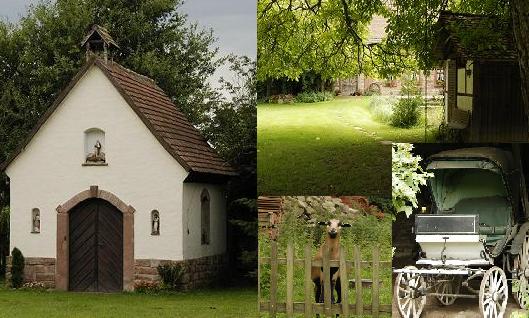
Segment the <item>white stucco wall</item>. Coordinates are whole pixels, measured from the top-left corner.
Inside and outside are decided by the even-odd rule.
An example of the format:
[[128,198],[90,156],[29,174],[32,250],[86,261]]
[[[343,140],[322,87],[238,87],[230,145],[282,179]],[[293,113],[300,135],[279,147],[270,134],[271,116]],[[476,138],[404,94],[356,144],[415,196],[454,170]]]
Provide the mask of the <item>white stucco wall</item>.
[[[221,254],[226,251],[226,201],[224,187],[214,185],[185,183],[184,186],[183,223],[184,237],[184,258],[188,259]],[[204,189],[208,190],[210,197],[210,244],[206,245],[201,245],[201,194]]]
[[[200,255],[194,252],[189,253],[194,247],[184,249],[184,243],[190,235],[184,235],[182,224],[182,207],[190,208],[192,204],[183,202],[184,192],[183,181],[188,174],[160,144],[100,70],[94,65],[70,92],[55,112],[40,129],[31,142],[6,171],[11,181],[11,247],[18,247],[26,257],[56,257],[56,207],[92,185],[97,185],[103,190],[111,192],[136,209],[134,220],[135,226],[134,249],[135,259],[183,259],[184,251],[190,255]],[[105,149],[108,166],[84,167],[84,131],[95,126],[105,131]],[[160,212],[161,232],[159,236],[151,236],[150,213],[154,208]],[[31,234],[31,210],[38,207],[41,212],[41,234]],[[211,189],[213,205],[220,205],[224,202],[217,190]],[[225,249],[225,238],[211,246],[211,250]],[[186,191],[191,191],[199,185],[186,185]],[[224,220],[225,216],[219,209],[218,218]],[[221,235],[220,225],[214,235]],[[211,223],[216,224],[216,213]],[[192,236],[197,231],[191,229]],[[188,193],[190,200],[195,199]]]

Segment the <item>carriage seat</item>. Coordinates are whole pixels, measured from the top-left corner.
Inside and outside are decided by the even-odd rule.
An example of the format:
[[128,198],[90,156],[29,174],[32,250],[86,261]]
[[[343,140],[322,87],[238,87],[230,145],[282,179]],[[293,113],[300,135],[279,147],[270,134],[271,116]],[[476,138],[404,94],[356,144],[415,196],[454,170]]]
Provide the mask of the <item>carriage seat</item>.
[[471,198],[466,198],[461,200],[454,206],[455,214],[472,214],[479,215],[480,228],[479,229],[479,235],[487,235],[487,244],[493,244],[504,236],[507,232],[510,218],[512,212],[507,198],[500,196],[489,196],[491,197]]

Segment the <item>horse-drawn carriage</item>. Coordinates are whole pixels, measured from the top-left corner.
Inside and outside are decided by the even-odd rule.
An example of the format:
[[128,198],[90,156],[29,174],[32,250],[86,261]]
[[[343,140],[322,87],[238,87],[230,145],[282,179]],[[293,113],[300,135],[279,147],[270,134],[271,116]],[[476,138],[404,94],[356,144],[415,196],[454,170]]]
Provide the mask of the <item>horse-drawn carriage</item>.
[[394,296],[400,314],[404,317],[419,317],[425,305],[427,296],[434,296],[442,305],[452,305],[457,298],[478,298],[481,312],[487,318],[504,317],[510,290],[521,307],[526,308],[529,304],[529,225],[525,208],[525,184],[511,152],[493,148],[469,148],[441,152],[428,158],[426,169],[435,175],[427,182],[432,198],[432,213],[415,215],[414,233],[421,250],[416,265],[394,270],[397,275],[395,283]]

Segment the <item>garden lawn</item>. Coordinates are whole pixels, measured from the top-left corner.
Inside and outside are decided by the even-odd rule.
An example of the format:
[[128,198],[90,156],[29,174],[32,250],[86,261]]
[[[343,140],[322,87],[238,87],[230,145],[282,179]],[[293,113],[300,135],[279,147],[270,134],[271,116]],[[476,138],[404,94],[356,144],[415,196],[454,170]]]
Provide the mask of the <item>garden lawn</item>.
[[[374,121],[369,111],[370,97],[343,97],[332,101],[308,104],[258,104],[258,189],[260,194],[311,195],[345,194],[352,195],[390,195],[391,179],[391,147],[380,142],[424,142],[424,127],[405,129],[396,128]],[[432,135],[429,131],[427,141],[432,141]]]
[[257,308],[257,293],[255,288],[236,288],[212,290],[195,291],[187,293],[164,293],[157,295],[148,295],[132,293],[107,294],[61,292],[44,292],[7,290],[0,285],[0,317],[51,317],[66,317],[70,318],[83,317],[128,317],[154,317],[158,318],[165,317],[208,317],[258,317]]

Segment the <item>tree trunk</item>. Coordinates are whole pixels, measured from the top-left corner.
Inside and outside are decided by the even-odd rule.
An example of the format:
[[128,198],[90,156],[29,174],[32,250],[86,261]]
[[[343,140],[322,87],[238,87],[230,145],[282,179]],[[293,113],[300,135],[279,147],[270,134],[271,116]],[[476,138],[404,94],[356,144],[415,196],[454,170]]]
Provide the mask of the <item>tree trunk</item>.
[[518,60],[520,69],[520,73],[522,88],[522,98],[526,115],[529,116],[529,1],[525,0],[511,0],[511,16],[513,24],[513,28],[518,54]]

